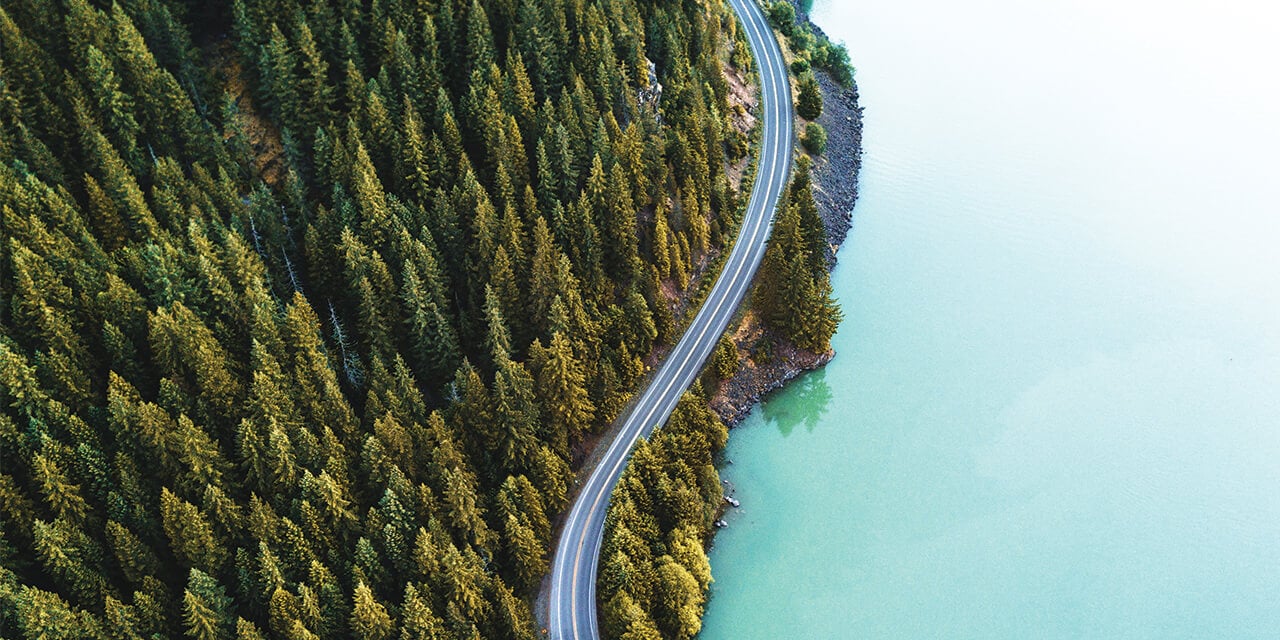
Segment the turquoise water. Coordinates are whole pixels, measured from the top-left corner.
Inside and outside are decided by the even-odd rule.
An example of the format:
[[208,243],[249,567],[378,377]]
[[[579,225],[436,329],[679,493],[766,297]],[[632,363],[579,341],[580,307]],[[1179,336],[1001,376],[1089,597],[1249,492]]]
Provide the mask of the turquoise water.
[[816,1],[816,21],[850,48],[866,109],[866,150],[861,199],[833,281],[847,316],[835,341],[837,360],[772,398],[732,433],[723,474],[741,500],[710,554],[715,581],[702,639],[751,638],[1280,638],[1280,265],[1274,257],[1280,244],[1280,149],[1277,11],[1261,3],[1018,2]]

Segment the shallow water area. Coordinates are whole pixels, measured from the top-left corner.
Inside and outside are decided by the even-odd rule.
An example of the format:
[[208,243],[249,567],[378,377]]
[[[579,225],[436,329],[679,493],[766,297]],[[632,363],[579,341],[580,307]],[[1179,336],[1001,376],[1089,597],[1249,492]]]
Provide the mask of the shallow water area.
[[852,2],[816,0],[815,21],[851,51],[866,112],[861,198],[833,280],[847,317],[835,341],[836,361],[773,397],[732,433],[723,474],[741,501],[711,551],[715,581],[701,638],[1273,638],[1280,625],[1280,264],[1273,256],[1280,241],[1278,165],[1280,82],[1270,65],[1280,57],[1276,9],[1257,3],[1037,2]]

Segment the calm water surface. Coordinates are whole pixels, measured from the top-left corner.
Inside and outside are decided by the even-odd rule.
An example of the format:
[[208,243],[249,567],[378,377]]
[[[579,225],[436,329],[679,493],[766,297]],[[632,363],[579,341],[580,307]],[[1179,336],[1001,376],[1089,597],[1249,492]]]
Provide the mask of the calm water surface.
[[1280,638],[1280,316],[1280,153],[1279,10],[1260,2],[1019,1],[817,0],[816,21],[851,48],[866,109],[866,163],[853,228],[834,280],[847,317],[836,340],[837,360],[769,401],[731,435],[724,472],[742,502],[711,552],[715,577],[703,640],[750,638]]

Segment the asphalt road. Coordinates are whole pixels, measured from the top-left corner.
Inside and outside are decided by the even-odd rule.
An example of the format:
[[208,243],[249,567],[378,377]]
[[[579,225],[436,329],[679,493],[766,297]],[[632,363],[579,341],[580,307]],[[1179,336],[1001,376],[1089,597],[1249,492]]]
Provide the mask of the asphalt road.
[[692,384],[747,291],[764,254],[775,207],[789,180],[793,143],[793,110],[787,70],[776,39],[755,0],[728,0],[744,25],[759,71],[761,101],[756,113],[763,127],[756,179],[737,239],[714,286],[696,317],[623,422],[623,427],[578,494],[563,527],[553,561],[548,615],[549,637],[559,640],[597,640],[596,578],[606,512],[612,491],[636,442],[668,418],[685,390]]

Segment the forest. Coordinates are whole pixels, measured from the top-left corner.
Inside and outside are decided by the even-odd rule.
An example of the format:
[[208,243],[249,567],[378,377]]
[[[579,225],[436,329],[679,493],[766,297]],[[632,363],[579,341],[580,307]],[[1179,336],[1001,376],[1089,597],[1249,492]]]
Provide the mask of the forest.
[[[536,638],[531,600],[547,568],[553,521],[567,504],[573,473],[590,441],[623,410],[655,351],[679,337],[678,306],[734,233],[741,200],[725,169],[747,153],[748,140],[731,126],[724,60],[745,65],[733,15],[724,4],[665,0],[236,0],[228,4],[175,0],[11,0],[0,6],[0,599],[0,636],[42,638],[420,638]],[[723,445],[710,412],[690,399],[655,448],[701,439],[689,455],[701,460]],[[789,286],[828,304],[812,277],[780,275],[765,304]],[[775,326],[799,343],[826,344],[826,324],[809,337],[779,308]],[[707,487],[705,469],[671,468],[693,495]],[[705,591],[698,555],[671,554]],[[784,269],[807,263],[790,243],[774,261]],[[706,534],[682,514],[688,544]]]

